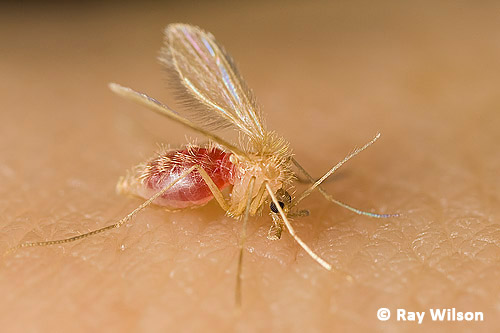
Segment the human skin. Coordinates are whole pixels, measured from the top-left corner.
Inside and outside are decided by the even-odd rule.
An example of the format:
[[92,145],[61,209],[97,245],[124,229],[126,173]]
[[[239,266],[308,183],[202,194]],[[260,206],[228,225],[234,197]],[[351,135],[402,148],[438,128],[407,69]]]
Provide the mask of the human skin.
[[[127,169],[153,155],[158,142],[179,147],[197,136],[174,123],[110,93],[106,83],[114,81],[145,92],[177,108],[165,85],[164,74],[155,58],[162,42],[161,30],[166,24],[180,21],[199,25],[213,33],[233,56],[262,106],[268,127],[289,140],[296,158],[317,178],[357,146],[361,146],[381,131],[381,140],[347,164],[324,187],[338,199],[369,212],[402,213],[399,218],[377,219],[359,216],[324,200],[317,192],[300,203],[311,215],[291,221],[304,241],[333,266],[352,275],[352,282],[337,272],[328,272],[314,262],[286,232],[278,242],[266,239],[271,220],[266,207],[263,216],[249,220],[243,267],[243,306],[238,313],[234,301],[240,222],[224,215],[215,201],[197,210],[170,212],[151,206],[120,229],[66,245],[18,250],[0,262],[0,326],[4,332],[49,331],[317,331],[494,331],[500,329],[500,241],[499,206],[500,52],[496,2],[456,6],[431,3],[410,4],[361,2],[341,5],[321,3],[240,5],[207,4],[191,8],[180,5],[76,8],[6,8],[1,15],[0,101],[0,191],[0,245],[2,250],[21,243],[70,237],[115,222],[142,203],[142,199],[116,195],[114,185]],[[484,322],[431,322],[429,310],[436,308],[455,308],[459,311],[483,311]],[[421,325],[394,319],[397,308],[428,312]],[[389,321],[377,321],[377,309],[387,307],[394,313]],[[298,184],[297,193],[307,188]]]

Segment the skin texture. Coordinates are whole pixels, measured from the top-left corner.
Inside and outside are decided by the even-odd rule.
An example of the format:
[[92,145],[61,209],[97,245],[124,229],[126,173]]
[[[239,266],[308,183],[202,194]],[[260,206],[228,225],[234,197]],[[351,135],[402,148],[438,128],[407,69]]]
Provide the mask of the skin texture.
[[[175,106],[155,57],[162,43],[161,29],[172,21],[196,24],[213,33],[233,56],[266,113],[267,126],[289,139],[298,160],[317,178],[354,148],[365,143],[380,130],[381,140],[343,167],[325,187],[337,199],[359,208],[381,213],[402,212],[403,217],[380,220],[356,215],[326,201],[316,192],[300,204],[312,214],[292,222],[298,233],[321,257],[355,277],[352,283],[336,272],[330,273],[311,260],[286,232],[278,242],[265,239],[272,219],[267,215],[250,220],[243,269],[243,306],[240,314],[233,307],[239,223],[224,215],[215,202],[199,209],[171,213],[154,206],[120,229],[71,244],[18,251],[0,261],[0,326],[4,332],[49,331],[203,331],[385,331],[492,331],[500,329],[500,200],[499,196],[500,82],[498,7],[496,2],[450,4],[385,2],[370,2],[234,5],[210,4],[184,7],[180,4],[127,6],[57,7],[6,7],[0,15],[2,50],[0,75],[0,152],[0,246],[2,250],[22,242],[68,237],[114,222],[141,204],[141,199],[115,195],[114,186],[126,169],[152,156],[158,142],[177,147],[196,137],[170,121],[113,95],[105,85],[111,80],[134,88]],[[431,322],[429,308],[455,308],[459,311],[483,311],[484,322]],[[427,312],[423,324],[396,321],[394,314],[397,308]],[[384,323],[375,317],[379,307],[390,308],[394,317]]]

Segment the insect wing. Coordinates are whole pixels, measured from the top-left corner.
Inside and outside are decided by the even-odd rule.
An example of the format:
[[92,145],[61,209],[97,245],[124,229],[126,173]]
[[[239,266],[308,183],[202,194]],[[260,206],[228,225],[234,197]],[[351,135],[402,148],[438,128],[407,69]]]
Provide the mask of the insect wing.
[[207,128],[216,129],[220,128],[235,127],[247,135],[257,140],[263,137],[265,132],[258,106],[252,93],[239,74],[231,58],[216,41],[213,35],[193,26],[182,24],[170,24],[165,31],[165,46],[161,49],[160,61],[170,69],[182,85],[182,90],[189,93],[184,97],[187,103],[195,102],[195,106],[199,106],[199,102],[206,107],[197,108],[190,105],[198,122]]
[[186,119],[181,116],[176,112],[172,110],[167,106],[153,98],[143,93],[138,92],[130,88],[121,86],[121,85],[114,83],[110,83],[109,87],[114,93],[131,100],[146,107],[183,125],[188,128],[197,132],[205,136],[218,144],[223,146],[240,157],[245,155],[243,151],[221,138]]

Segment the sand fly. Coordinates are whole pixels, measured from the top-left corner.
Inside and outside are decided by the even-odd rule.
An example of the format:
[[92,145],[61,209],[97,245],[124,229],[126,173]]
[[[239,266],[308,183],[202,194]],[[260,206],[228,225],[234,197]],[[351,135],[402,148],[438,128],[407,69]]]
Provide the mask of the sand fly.
[[[242,262],[248,217],[260,214],[268,206],[271,218],[268,238],[272,240],[280,239],[283,229],[287,231],[311,258],[327,270],[332,270],[332,266],[311,249],[297,234],[290,222],[291,218],[307,215],[308,211],[298,209],[297,205],[316,189],[328,200],[356,213],[377,218],[395,216],[390,214],[377,214],[361,211],[332,198],[320,185],[344,163],[379,139],[379,134],[361,148],[356,149],[316,181],[295,159],[287,141],[274,132],[266,129],[260,109],[252,92],[245,83],[230,56],[211,34],[197,27],[185,24],[171,24],[165,28],[164,46],[161,50],[159,60],[168,70],[171,80],[188,105],[186,118],[148,95],[114,83],[109,84],[109,88],[116,94],[136,102],[206,137],[210,142],[203,146],[191,144],[179,149],[161,151],[155,157],[135,167],[119,180],[117,187],[119,193],[134,194],[147,200],[118,222],[74,237],[64,239],[20,244],[7,252],[25,247],[44,246],[72,242],[119,227],[131,219],[139,212],[152,203],[170,209],[180,209],[201,206],[215,198],[225,214],[234,218],[241,226],[236,284],[236,303],[241,303]],[[240,136],[239,145],[232,144],[215,133],[222,128],[231,128],[237,130]],[[290,194],[294,182],[300,174],[311,186],[295,198]],[[229,187],[230,195],[227,199],[222,191]]]

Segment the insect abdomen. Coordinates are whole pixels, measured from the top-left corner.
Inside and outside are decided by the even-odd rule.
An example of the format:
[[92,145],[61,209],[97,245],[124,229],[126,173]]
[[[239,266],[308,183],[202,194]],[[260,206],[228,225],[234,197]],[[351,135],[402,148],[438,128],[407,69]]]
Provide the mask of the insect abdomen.
[[[140,165],[130,174],[120,180],[117,187],[118,191],[134,194],[144,198],[149,198],[175,180],[193,165],[197,165],[204,169],[220,190],[233,183],[233,172],[234,166],[228,158],[231,154],[216,148],[206,148],[191,146],[186,149],[165,151],[145,164]],[[210,201],[214,196],[198,171],[194,171],[180,180],[170,189],[154,201],[154,203],[172,209],[178,209],[203,205]]]

